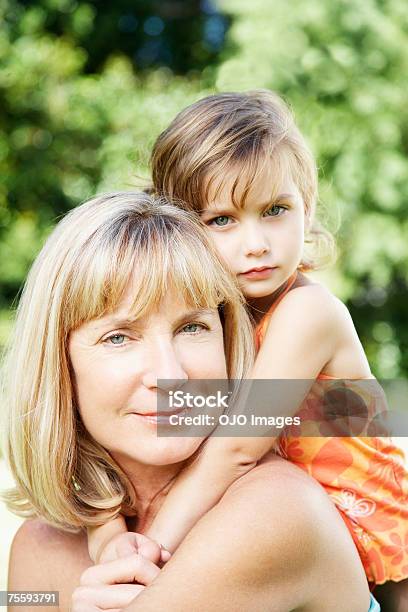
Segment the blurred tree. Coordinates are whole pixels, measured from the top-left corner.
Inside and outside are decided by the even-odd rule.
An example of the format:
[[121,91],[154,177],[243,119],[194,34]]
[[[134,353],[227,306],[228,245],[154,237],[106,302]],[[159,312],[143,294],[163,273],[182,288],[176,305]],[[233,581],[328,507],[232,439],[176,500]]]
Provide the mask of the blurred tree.
[[9,24],[12,38],[17,39],[24,31],[20,24],[30,15],[38,30],[69,39],[87,52],[83,70],[89,73],[101,72],[105,62],[113,52],[121,53],[130,59],[138,71],[158,66],[166,66],[179,75],[194,70],[200,70],[215,62],[222,47],[230,19],[219,11],[212,0],[118,0],[114,3],[105,3],[100,0],[89,0],[85,2],[73,0],[16,0],[10,4],[5,16]]
[[60,214],[97,191],[134,187],[138,176],[146,176],[149,151],[153,140],[181,108],[212,91],[266,87],[280,91],[293,106],[298,121],[316,153],[320,167],[322,212],[331,226],[339,226],[340,260],[325,276],[335,292],[348,303],[374,371],[381,378],[408,375],[408,326],[406,310],[408,275],[408,222],[406,216],[408,192],[408,110],[405,79],[408,69],[408,30],[405,0],[292,0],[289,7],[285,0],[151,1],[106,3],[74,0],[0,0],[0,227],[0,277],[1,289],[0,343],[9,325],[1,322],[43,238]]
[[[135,163],[146,166],[148,144],[154,137],[153,125],[162,125],[159,120],[168,111],[164,123],[176,112],[192,87],[172,76],[172,72],[189,72],[189,80],[194,79],[193,69],[215,61],[223,42],[228,19],[216,10],[210,0],[200,3],[195,0],[166,2],[146,1],[137,3],[123,0],[112,5],[99,2],[77,2],[73,0],[45,0],[33,1],[1,0],[0,8],[0,118],[0,308],[6,308],[14,297],[41,242],[57,217],[105,185],[104,177],[108,172],[107,189],[112,188],[115,173],[122,171],[126,165],[129,179],[135,173]],[[153,73],[151,67],[166,66]],[[162,90],[169,88],[164,100]]]
[[335,269],[330,269],[325,278],[339,296],[347,302],[375,373],[379,376],[392,377],[408,374],[408,219],[408,111],[405,76],[408,70],[408,25],[405,0],[307,0],[293,0],[289,7],[283,0],[270,3],[260,0],[225,0],[220,5],[234,15],[234,21],[229,34],[238,50],[224,60],[217,71],[216,88],[222,90],[266,87],[277,90],[291,103],[298,121],[316,153],[320,168],[321,210],[332,227],[340,226],[337,236],[341,257]]

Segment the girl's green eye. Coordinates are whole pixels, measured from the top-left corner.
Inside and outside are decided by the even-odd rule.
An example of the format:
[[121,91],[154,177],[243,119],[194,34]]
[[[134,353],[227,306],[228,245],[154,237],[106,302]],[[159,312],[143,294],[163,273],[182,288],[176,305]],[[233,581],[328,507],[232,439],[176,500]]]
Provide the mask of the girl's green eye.
[[204,327],[201,325],[196,323],[192,323],[183,327],[182,330],[185,333],[196,333],[197,331],[201,331]]
[[279,205],[274,205],[265,212],[265,216],[280,216],[286,209],[286,208]]
[[220,227],[224,226],[228,224],[229,217],[227,216],[220,216],[211,220],[210,224],[214,224]]
[[124,344],[125,336],[126,335],[120,334],[114,334],[106,339],[106,341],[110,341],[108,342],[115,345],[120,345]]

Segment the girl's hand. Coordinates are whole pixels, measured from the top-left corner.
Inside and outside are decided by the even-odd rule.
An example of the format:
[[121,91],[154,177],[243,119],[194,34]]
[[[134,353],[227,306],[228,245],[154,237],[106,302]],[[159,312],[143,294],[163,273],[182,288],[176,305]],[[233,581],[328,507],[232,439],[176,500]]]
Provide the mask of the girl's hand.
[[128,556],[136,553],[141,555],[147,559],[158,565],[167,562],[171,556],[170,553],[163,548],[153,540],[144,535],[132,532],[118,534],[111,539],[103,549],[99,557],[99,563],[104,563]]
[[[144,590],[145,586],[150,585],[160,572],[159,567],[151,560],[145,557],[140,553],[134,553],[127,556],[90,567],[83,572],[80,579],[80,586],[73,591],[71,612],[99,612],[106,609],[110,612],[118,612],[125,607]],[[144,549],[146,553],[158,559],[160,558],[160,547],[152,541],[147,542],[148,538],[139,534],[132,534],[137,536],[136,541],[140,540],[140,548]]]

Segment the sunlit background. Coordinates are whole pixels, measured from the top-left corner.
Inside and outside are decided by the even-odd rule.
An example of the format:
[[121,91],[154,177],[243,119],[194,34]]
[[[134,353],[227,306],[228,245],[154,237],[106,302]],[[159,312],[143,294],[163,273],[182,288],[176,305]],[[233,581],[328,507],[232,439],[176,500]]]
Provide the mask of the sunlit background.
[[[337,264],[324,273],[324,279],[349,308],[375,374],[381,378],[407,378],[408,370],[407,284],[408,280],[408,111],[406,82],[408,71],[408,31],[405,0],[228,0],[148,0],[105,2],[94,0],[0,0],[0,345],[5,345],[13,320],[13,305],[29,266],[56,220],[66,211],[97,192],[141,186],[148,176],[148,155],[154,139],[180,109],[213,91],[270,88],[279,91],[293,107],[300,125],[316,153],[320,172],[320,205],[322,217],[337,234],[340,255]],[[13,519],[0,515],[2,526]]]

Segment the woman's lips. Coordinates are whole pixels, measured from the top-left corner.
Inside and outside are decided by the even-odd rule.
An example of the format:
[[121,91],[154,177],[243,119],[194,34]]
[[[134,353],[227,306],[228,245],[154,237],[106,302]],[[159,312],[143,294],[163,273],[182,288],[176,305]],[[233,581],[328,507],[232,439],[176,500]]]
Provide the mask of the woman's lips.
[[188,408],[182,408],[177,410],[167,411],[159,411],[148,413],[140,413],[132,412],[133,415],[139,418],[144,422],[151,424],[157,425],[164,424],[170,424],[170,417],[174,415],[179,415],[182,413],[187,413]]
[[274,271],[277,267],[261,267],[257,268],[253,268],[239,275],[252,280],[258,280],[265,279],[271,276]]

